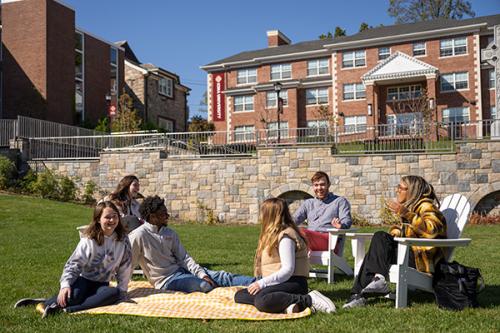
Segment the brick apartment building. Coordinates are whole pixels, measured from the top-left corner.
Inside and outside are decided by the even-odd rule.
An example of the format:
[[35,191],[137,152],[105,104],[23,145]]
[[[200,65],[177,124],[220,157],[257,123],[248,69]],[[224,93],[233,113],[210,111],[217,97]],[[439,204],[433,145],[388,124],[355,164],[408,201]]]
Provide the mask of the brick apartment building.
[[134,106],[138,111],[144,120],[166,130],[168,132],[182,132],[187,131],[187,123],[189,115],[187,104],[187,97],[189,94],[190,88],[181,84],[180,77],[176,74],[162,68],[149,63],[141,63],[132,50],[126,41],[115,43],[125,50],[125,60],[124,64],[125,76],[125,90],[134,99]]
[[120,93],[124,86],[124,49],[117,46],[85,31],[75,26],[75,10],[58,0],[3,0],[1,5],[2,25],[2,77],[3,81],[1,118],[14,118],[21,115],[69,124],[95,124],[100,117],[106,116],[110,105],[116,105]]
[[217,130],[234,130],[241,134],[240,139],[267,125],[269,129],[277,129],[277,100],[274,85],[277,81],[282,84],[281,96],[283,108],[280,124],[280,128],[315,128],[327,126],[325,118],[320,115],[327,111],[349,133],[362,132],[368,125],[407,123],[421,119],[422,115],[417,112],[395,110],[399,102],[427,93],[426,102],[432,111],[432,119],[439,121],[477,121],[496,117],[494,68],[480,61],[481,49],[486,48],[493,39],[493,26],[500,24],[500,14],[458,21],[442,19],[432,21],[373,28],[354,35],[331,39],[309,41],[293,44],[280,30],[268,31],[268,48],[244,52],[201,66],[207,73],[209,120],[213,121]]

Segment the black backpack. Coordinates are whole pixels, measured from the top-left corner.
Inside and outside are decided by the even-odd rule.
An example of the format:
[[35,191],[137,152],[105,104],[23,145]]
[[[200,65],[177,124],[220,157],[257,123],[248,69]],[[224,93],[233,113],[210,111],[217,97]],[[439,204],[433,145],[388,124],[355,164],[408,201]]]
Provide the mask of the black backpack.
[[481,292],[484,288],[484,281],[478,268],[469,267],[462,265],[455,261],[449,263],[441,260],[436,266],[435,272],[433,276],[433,285],[436,302],[440,308],[452,310],[462,310],[468,307],[478,307],[477,294]]

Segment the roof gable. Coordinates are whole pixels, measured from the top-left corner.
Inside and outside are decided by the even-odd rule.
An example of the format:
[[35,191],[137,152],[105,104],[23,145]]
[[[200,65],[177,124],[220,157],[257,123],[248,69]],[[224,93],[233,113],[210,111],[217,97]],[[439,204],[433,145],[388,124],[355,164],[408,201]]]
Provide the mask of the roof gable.
[[439,70],[433,66],[399,51],[393,54],[388,58],[383,61],[362,76],[362,80],[366,81],[407,77],[411,77],[429,74],[435,74]]

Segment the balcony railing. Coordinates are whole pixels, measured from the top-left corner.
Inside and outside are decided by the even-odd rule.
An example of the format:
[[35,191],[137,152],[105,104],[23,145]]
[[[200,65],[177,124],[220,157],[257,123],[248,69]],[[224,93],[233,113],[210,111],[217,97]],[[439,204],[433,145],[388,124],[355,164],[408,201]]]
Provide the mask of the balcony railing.
[[309,128],[281,129],[279,139],[277,130],[235,131],[224,132],[218,131],[202,132],[132,134],[55,137],[29,138],[29,155],[31,159],[97,159],[101,152],[122,150],[133,151],[156,149],[163,149],[169,157],[191,157],[195,158],[220,157],[253,156],[259,147],[273,147],[309,145],[328,145],[332,147],[332,152],[338,154],[399,153],[455,152],[455,141],[460,140],[500,140],[500,120],[486,120],[478,122],[425,124],[420,123],[368,126],[364,125],[329,128],[325,127]]

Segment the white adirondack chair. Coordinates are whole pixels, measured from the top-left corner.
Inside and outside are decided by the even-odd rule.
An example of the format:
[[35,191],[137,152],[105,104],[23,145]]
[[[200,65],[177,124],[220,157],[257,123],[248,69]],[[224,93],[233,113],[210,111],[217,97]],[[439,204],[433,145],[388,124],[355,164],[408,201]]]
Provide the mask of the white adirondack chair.
[[[390,278],[390,282],[396,284],[396,293],[388,295],[389,298],[395,299],[395,308],[403,308],[407,306],[407,296],[409,288],[433,292],[432,283],[432,275],[427,273],[420,272],[415,269],[408,266],[409,252],[412,246],[435,246],[445,248],[445,259],[450,260],[453,253],[453,249],[458,246],[467,246],[472,240],[468,238],[460,238],[468,218],[471,206],[466,197],[460,194],[453,194],[445,198],[442,202],[440,209],[445,217],[447,224],[447,239],[401,238],[397,237],[393,239],[398,242],[398,252],[397,263],[391,266],[389,274]],[[365,254],[366,241],[372,238],[373,234],[361,233],[347,233],[346,236],[352,238],[352,249],[355,262],[355,277],[359,272]]]
[[[353,231],[357,229],[339,229],[334,228],[328,229],[329,235],[329,241],[328,250],[324,251],[311,251],[310,256],[310,263],[314,264],[327,266],[327,271],[311,270],[309,274],[310,277],[315,277],[326,278],[328,283],[334,283],[334,272],[336,267],[348,276],[353,276],[354,273],[352,268],[348,264],[343,256],[344,251],[345,237],[346,233]],[[337,255],[334,251],[338,241],[339,243],[339,252]]]

